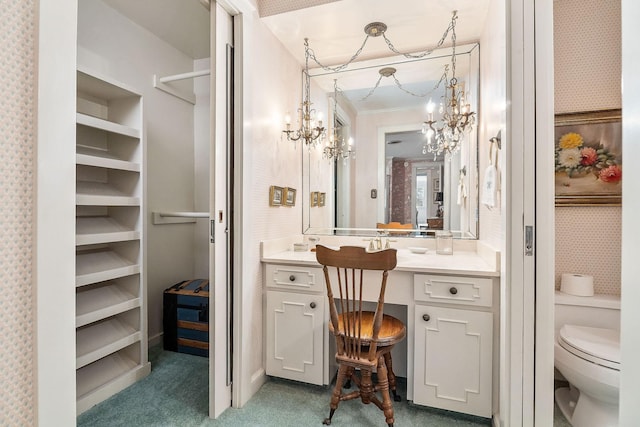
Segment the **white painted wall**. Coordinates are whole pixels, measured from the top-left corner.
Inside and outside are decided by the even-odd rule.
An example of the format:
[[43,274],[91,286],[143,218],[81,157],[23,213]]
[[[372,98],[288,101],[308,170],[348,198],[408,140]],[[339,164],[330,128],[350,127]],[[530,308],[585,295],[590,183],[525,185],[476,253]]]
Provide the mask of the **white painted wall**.
[[[623,183],[622,234],[622,293],[621,318],[621,353],[622,373],[620,383],[620,426],[634,426],[640,419],[640,405],[638,405],[638,385],[640,381],[640,366],[637,362],[640,352],[640,335],[636,329],[640,319],[637,304],[640,299],[640,287],[637,280],[640,276],[639,251],[637,238],[640,234],[640,222],[636,219],[640,208],[640,191],[635,180],[625,179]],[[640,160],[640,146],[637,142],[640,138],[640,128],[637,118],[640,114],[640,83],[637,78],[637,71],[640,64],[640,46],[637,41],[637,26],[640,19],[640,4],[632,0],[622,0],[622,78],[623,86],[622,97],[623,119],[623,155],[625,164],[635,164],[635,160]]]
[[235,333],[241,340],[235,349],[235,356],[239,359],[234,376],[234,382],[239,383],[240,395],[234,399],[234,406],[243,406],[264,382],[264,362],[263,347],[264,323],[262,281],[263,275],[259,250],[261,240],[277,238],[302,232],[302,205],[297,202],[295,207],[268,207],[269,185],[288,186],[302,190],[301,158],[303,150],[299,145],[281,139],[285,113],[297,109],[301,98],[301,68],[281,44],[259,20],[253,3],[238,1],[242,13],[240,33],[243,39],[240,46],[243,60],[242,67],[242,119],[242,139],[236,148],[242,153],[241,197],[242,215],[237,231],[241,237],[241,247],[235,248],[241,255],[241,279],[236,283],[239,311],[234,314],[236,321]]
[[[149,337],[153,338],[162,332],[162,294],[164,289],[179,281],[194,277],[194,224],[152,225],[151,212],[161,210],[194,211],[194,109],[191,104],[153,88],[153,74],[162,76],[193,71],[193,60],[158,38],[147,30],[135,24],[98,0],[84,0],[79,2],[78,19],[78,63],[112,77],[139,90],[143,94],[147,144],[147,243],[147,270]],[[180,87],[193,89],[193,80],[179,82]]]
[[[494,136],[501,130],[503,148],[509,143],[506,132],[507,84],[506,53],[506,33],[505,0],[491,0],[485,27],[480,40],[480,80],[481,94],[480,98],[479,154],[479,185],[482,186],[486,168],[489,164],[490,138]],[[505,191],[506,187],[505,149],[499,153],[497,166],[501,183],[498,187],[498,203],[496,207],[490,209],[480,203],[479,215],[480,219],[480,226],[479,239],[497,249],[502,249],[505,236],[502,211],[504,204]]]
[[498,205],[491,210],[480,204],[479,219],[480,225],[479,240],[502,252],[501,271],[500,319],[494,319],[495,334],[500,334],[500,355],[494,358],[493,369],[499,372],[499,383],[494,383],[494,413],[499,413],[500,420],[505,420],[509,403],[505,396],[499,395],[499,390],[508,390],[507,383],[509,376],[507,359],[508,345],[505,334],[507,327],[507,300],[505,292],[509,284],[505,270],[507,252],[505,239],[506,233],[506,221],[501,208],[506,207],[507,186],[505,160],[506,144],[509,144],[506,131],[507,85],[506,51],[506,9],[504,0],[491,0],[490,2],[486,25],[480,40],[480,100],[478,136],[479,156],[479,185],[482,185],[485,171],[489,163],[489,139],[502,129],[502,142],[504,149],[500,150],[497,165],[501,182]]

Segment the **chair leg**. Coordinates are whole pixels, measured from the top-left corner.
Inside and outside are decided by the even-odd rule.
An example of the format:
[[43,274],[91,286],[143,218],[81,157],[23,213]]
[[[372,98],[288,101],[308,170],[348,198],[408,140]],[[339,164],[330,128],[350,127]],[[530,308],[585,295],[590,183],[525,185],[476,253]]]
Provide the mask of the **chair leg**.
[[384,361],[385,357],[380,357],[377,370],[378,376],[378,383],[379,389],[381,393],[382,399],[382,409],[384,413],[387,423],[389,427],[393,427],[394,421],[394,410],[392,402],[390,397],[389,390],[389,386],[387,368]]
[[397,394],[396,390],[397,386],[396,377],[393,371],[392,362],[392,358],[390,353],[384,354],[384,358],[388,373],[389,385],[394,397],[394,401],[399,402],[401,401],[401,396]]
[[331,425],[331,421],[340,401],[342,386],[347,375],[348,366],[340,365],[339,367],[335,385],[332,394],[330,402],[330,412],[329,417],[323,420],[323,425]]

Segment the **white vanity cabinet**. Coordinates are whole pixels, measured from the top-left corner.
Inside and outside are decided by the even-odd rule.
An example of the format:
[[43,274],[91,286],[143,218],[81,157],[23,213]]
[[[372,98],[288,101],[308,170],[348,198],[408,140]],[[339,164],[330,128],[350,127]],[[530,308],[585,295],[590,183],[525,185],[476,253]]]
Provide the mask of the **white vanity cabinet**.
[[322,268],[271,264],[266,264],[265,269],[266,301],[266,374],[274,376],[319,385],[325,384],[325,347],[326,335],[325,312],[326,302],[324,278]]
[[459,412],[490,418],[492,414],[493,341],[493,280],[489,278],[415,274],[414,279],[415,312],[414,317],[414,403]]

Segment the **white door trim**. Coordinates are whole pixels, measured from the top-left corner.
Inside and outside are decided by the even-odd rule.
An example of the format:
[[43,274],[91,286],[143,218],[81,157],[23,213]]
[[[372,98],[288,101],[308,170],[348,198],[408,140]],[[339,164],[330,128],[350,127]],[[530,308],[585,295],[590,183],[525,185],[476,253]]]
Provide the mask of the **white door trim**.
[[535,192],[536,201],[535,214],[536,237],[535,254],[535,375],[534,414],[535,426],[543,427],[553,425],[554,401],[554,310],[555,250],[554,149],[554,105],[553,4],[553,0],[538,0],[535,4],[535,67],[536,131],[535,154],[536,165],[535,176],[536,187]]

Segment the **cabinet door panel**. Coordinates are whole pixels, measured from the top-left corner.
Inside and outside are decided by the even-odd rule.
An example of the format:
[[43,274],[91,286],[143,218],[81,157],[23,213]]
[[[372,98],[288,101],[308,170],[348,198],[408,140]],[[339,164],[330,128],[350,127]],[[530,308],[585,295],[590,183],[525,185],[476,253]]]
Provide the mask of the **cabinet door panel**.
[[491,417],[492,379],[492,313],[448,308],[424,306],[416,306],[415,316],[414,393],[414,403],[486,417]]
[[268,291],[267,296],[267,357],[266,370],[269,375],[321,385],[323,381],[323,337],[324,295],[299,294],[273,291]]

